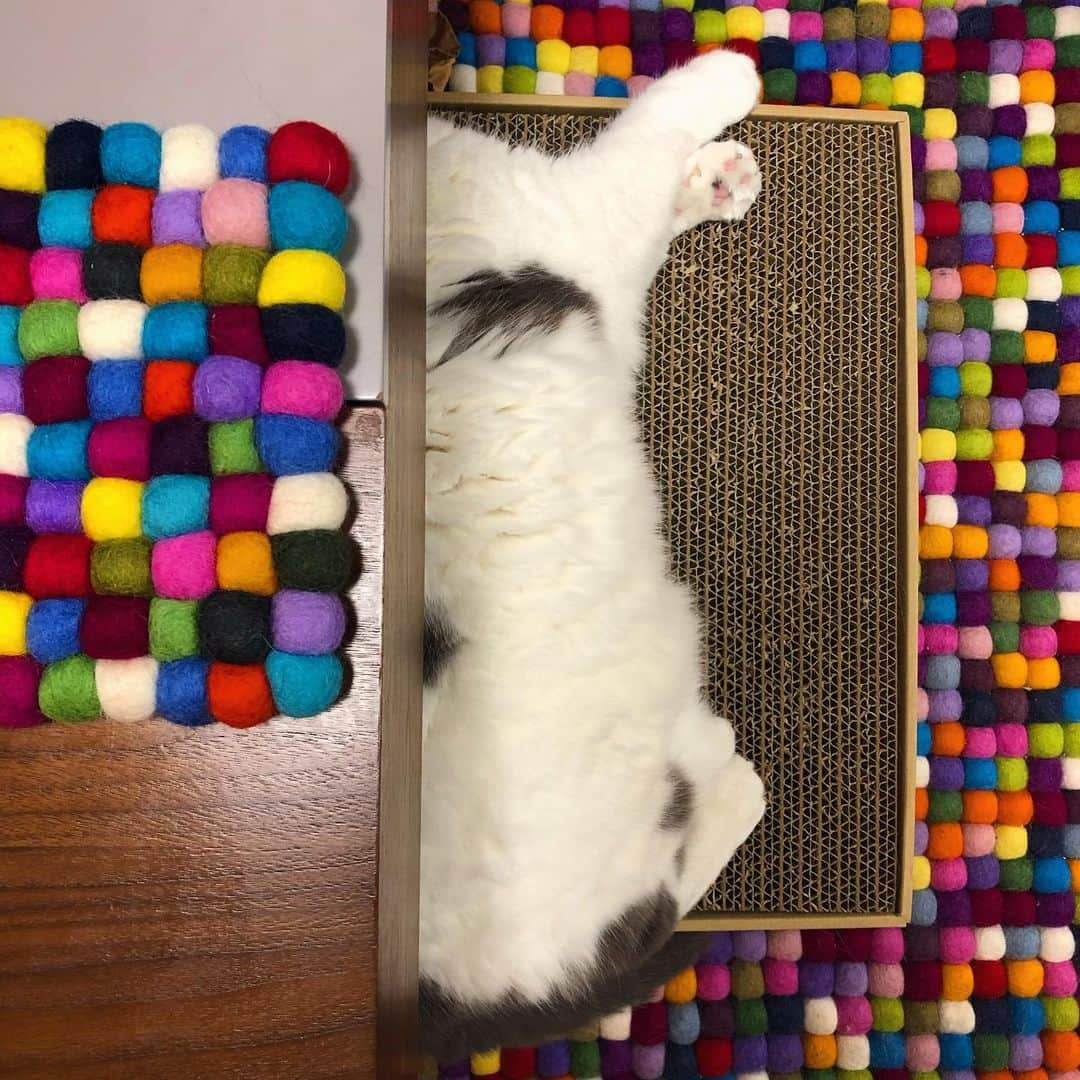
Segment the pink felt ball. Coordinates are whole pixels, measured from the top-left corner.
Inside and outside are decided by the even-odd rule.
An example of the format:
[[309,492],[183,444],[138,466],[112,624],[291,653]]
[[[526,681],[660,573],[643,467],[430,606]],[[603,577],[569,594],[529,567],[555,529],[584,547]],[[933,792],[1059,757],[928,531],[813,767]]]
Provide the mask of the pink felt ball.
[[802,957],[802,943],[801,932],[797,930],[778,930],[768,932],[767,955],[780,960],[796,961]]
[[30,275],[32,291],[37,299],[56,299],[71,300],[81,304],[86,302],[87,296],[83,288],[82,269],[82,253],[75,249],[56,247],[44,247],[34,252],[30,259]]
[[872,1008],[869,1001],[863,997],[838,997],[836,1001],[837,1013],[837,1034],[841,1036],[852,1036],[863,1035],[871,1030],[873,1022]]
[[899,963],[887,964],[875,963],[868,966],[869,984],[869,992],[871,996],[877,997],[894,998],[899,997],[903,994],[904,986],[904,975],[903,970]]
[[281,413],[297,415],[317,420],[332,421],[343,407],[344,395],[341,379],[334,370],[322,364],[293,360],[283,360],[271,365],[266,372],[263,382],[261,408],[264,413]]
[[962,830],[964,855],[969,858],[976,858],[990,854],[994,851],[996,837],[993,825],[985,823],[963,823]]
[[269,224],[266,186],[248,179],[226,178],[215,182],[203,195],[201,204],[202,226],[207,242],[211,244],[234,244],[265,249],[269,244]]
[[725,966],[717,964],[708,964],[702,963],[696,969],[698,992],[698,997],[704,1000],[723,1000],[729,995],[731,986],[729,969]]
[[216,588],[216,539],[211,531],[200,531],[159,541],[153,547],[151,570],[155,590],[159,596],[184,600],[203,599]]
[[973,930],[967,927],[942,927],[939,932],[939,947],[940,959],[943,963],[956,964],[969,963],[975,956],[975,936]]
[[897,964],[904,958],[904,939],[902,930],[898,928],[882,928],[874,931],[872,936],[871,953],[872,959],[879,964]]
[[995,756],[997,749],[997,742],[996,735],[993,729],[988,727],[976,727],[972,726],[965,729],[965,739],[964,756],[975,758],[989,758]]
[[780,960],[770,957],[766,957],[761,964],[766,993],[772,995],[788,995],[797,993],[799,984],[799,974],[797,962],[789,960]]
[[916,1072],[928,1072],[936,1069],[940,1059],[938,1037],[932,1034],[908,1036],[906,1042],[906,1051],[907,1063],[910,1069]]
[[1027,754],[1028,746],[1027,728],[1022,724],[1016,723],[1003,723],[996,726],[996,732],[999,755],[1006,757],[1022,757]]
[[931,864],[931,884],[934,889],[942,891],[955,891],[964,887],[967,882],[967,871],[965,861],[961,858],[936,861]]

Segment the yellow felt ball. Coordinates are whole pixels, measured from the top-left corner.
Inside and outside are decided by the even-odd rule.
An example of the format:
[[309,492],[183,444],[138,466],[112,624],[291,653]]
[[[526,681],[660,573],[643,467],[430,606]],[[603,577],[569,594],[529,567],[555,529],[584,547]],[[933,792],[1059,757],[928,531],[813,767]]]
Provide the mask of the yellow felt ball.
[[894,104],[900,106],[922,107],[925,93],[925,80],[923,74],[916,72],[905,72],[893,77],[893,96]]
[[930,860],[925,856],[922,855],[913,857],[912,866],[912,887],[916,890],[921,890],[929,887],[931,883],[931,873]]
[[956,434],[949,429],[927,428],[920,434],[920,456],[924,462],[947,461],[956,459]]
[[725,16],[727,36],[729,40],[737,38],[759,41],[764,35],[764,16],[756,7],[742,6],[731,8],[725,12]]
[[83,491],[81,507],[82,519],[85,533],[91,540],[100,541],[138,538],[141,534],[141,504],[144,485],[140,482],[118,478],[93,478]]
[[259,306],[295,303],[319,304],[339,312],[345,302],[346,284],[344,273],[336,259],[321,251],[297,249],[278,252],[267,263],[261,276],[258,293]]
[[499,1049],[495,1049],[473,1054],[470,1059],[471,1071],[473,1075],[478,1077],[493,1076],[499,1072],[501,1061],[501,1057]]
[[1027,852],[1027,830],[1024,826],[1008,825],[996,825],[995,830],[995,845],[994,854],[1000,860],[1010,860],[1023,857]]
[[45,188],[45,145],[47,133],[45,127],[31,119],[15,117],[0,117],[0,188],[35,193],[43,192]]
[[951,109],[941,108],[931,108],[924,111],[924,136],[927,140],[934,139],[953,139],[957,132],[957,119],[955,114]]
[[1023,492],[1026,482],[1026,467],[1022,461],[1003,461],[992,463],[997,489],[1004,491]]
[[217,546],[217,578],[220,589],[242,591],[265,596],[273,595],[277,590],[277,581],[271,552],[270,539],[265,533],[246,531],[226,534],[220,537]]
[[550,39],[537,42],[537,64],[538,70],[564,75],[570,70],[571,48],[569,44],[560,40]]
[[570,62],[570,70],[596,77],[599,72],[599,49],[595,46],[576,46],[571,49]]
[[502,93],[504,80],[504,67],[497,65],[484,65],[477,70],[477,83],[476,88],[477,92],[490,94]]
[[28,594],[0,590],[0,655],[10,656],[26,654],[26,622],[33,600]]

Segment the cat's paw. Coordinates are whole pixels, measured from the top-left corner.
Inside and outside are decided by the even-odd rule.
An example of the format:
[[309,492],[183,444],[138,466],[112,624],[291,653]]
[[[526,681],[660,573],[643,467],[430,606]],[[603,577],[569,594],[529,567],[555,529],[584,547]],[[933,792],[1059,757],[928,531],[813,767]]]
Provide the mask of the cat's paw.
[[761,80],[754,63],[744,55],[719,48],[698,57],[660,79],[651,90],[670,95],[671,104],[677,111],[680,125],[690,130],[699,144],[716,137],[723,129],[744,118],[760,100]]
[[688,159],[681,184],[676,198],[674,232],[678,233],[707,220],[737,221],[743,218],[761,190],[761,175],[751,150],[743,144],[728,140],[705,144]]

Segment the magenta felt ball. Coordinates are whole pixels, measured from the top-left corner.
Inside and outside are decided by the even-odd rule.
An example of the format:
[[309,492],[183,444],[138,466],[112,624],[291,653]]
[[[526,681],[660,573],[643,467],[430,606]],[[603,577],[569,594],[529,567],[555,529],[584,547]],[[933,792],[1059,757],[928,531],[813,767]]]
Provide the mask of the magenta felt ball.
[[29,656],[0,656],[0,687],[4,688],[0,701],[0,728],[12,728],[32,726],[43,722],[44,718],[38,708],[38,690],[40,666]]
[[97,423],[92,428],[88,442],[88,461],[92,474],[101,477],[115,477],[145,482],[151,478],[150,453],[152,424],[142,417],[126,417]]
[[879,964],[889,964],[898,963],[904,959],[904,939],[902,930],[894,927],[875,930],[872,937],[871,952],[871,958]]
[[873,1021],[872,1009],[869,1001],[864,997],[838,997],[836,1001],[837,1013],[837,1034],[842,1036],[863,1035],[870,1031]]
[[198,366],[194,381],[194,402],[196,414],[209,421],[218,422],[249,418],[258,412],[262,378],[262,369],[252,361],[230,356],[211,356]]
[[234,532],[265,532],[274,482],[271,477],[263,473],[226,475],[214,478],[211,488],[209,515],[211,529],[218,535]]
[[227,178],[216,182],[203,194],[201,211],[203,231],[208,244],[233,244],[266,249],[269,243],[269,227],[267,203],[267,190],[265,185],[247,179]]
[[772,995],[787,995],[797,993],[799,981],[798,966],[797,962],[767,957],[761,964],[766,993]]
[[726,966],[717,964],[701,964],[696,969],[698,996],[704,1000],[722,1000],[728,996],[731,988],[730,971]]
[[82,267],[82,252],[75,249],[58,247],[46,247],[36,250],[30,259],[30,274],[32,290],[36,299],[60,299],[71,300],[81,304],[86,302],[87,296],[83,288]]
[[216,588],[216,537],[209,530],[161,540],[154,545],[151,563],[152,578],[157,595],[179,600],[197,600],[207,597]]
[[295,360],[283,360],[270,366],[265,375],[262,387],[262,411],[268,413],[285,413],[307,417],[312,419],[329,421],[335,418],[343,407],[344,395],[341,379],[335,371],[325,365]]

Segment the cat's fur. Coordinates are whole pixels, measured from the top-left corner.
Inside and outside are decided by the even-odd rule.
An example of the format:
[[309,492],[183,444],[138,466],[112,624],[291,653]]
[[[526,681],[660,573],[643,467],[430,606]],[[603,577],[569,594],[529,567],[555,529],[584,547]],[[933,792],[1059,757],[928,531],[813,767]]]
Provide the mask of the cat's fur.
[[646,295],[675,231],[675,202],[700,147],[753,108],[760,82],[748,59],[716,51],[659,80],[588,146],[558,160],[434,120],[429,123],[427,417],[427,635],[421,901],[422,1032],[424,1049],[448,1059],[495,1044],[542,1040],[640,999],[691,959],[698,941],[672,932],[764,812],[762,786],[750,763],[735,754],[731,724],[713,714],[701,696],[700,625],[688,590],[670,579],[657,492],[639,440],[634,404]]

